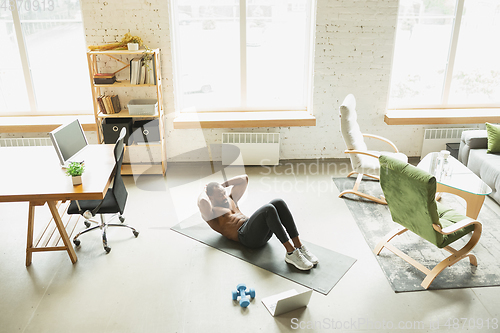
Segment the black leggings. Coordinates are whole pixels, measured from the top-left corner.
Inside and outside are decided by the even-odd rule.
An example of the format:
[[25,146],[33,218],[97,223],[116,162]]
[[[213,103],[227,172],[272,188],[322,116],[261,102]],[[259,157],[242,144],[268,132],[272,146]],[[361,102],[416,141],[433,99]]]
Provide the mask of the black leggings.
[[285,243],[291,238],[297,237],[299,235],[293,218],[285,202],[281,199],[276,199],[258,209],[238,230],[238,236],[240,243],[247,247],[254,248],[260,247],[266,244],[274,233],[281,243]]

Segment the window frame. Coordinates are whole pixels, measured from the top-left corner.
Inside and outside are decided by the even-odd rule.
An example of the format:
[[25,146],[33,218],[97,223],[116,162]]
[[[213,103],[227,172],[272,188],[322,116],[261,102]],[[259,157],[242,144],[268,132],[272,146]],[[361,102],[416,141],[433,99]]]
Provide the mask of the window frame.
[[284,105],[280,107],[247,107],[247,77],[246,66],[241,65],[246,63],[246,53],[247,55],[246,39],[247,15],[246,17],[247,0],[239,0],[239,33],[240,41],[239,45],[240,55],[240,108],[230,108],[222,107],[197,109],[193,112],[186,108],[182,109],[180,105],[182,100],[181,83],[179,67],[180,52],[178,47],[176,30],[179,25],[178,23],[179,19],[175,12],[177,0],[169,0],[169,7],[170,31],[171,39],[173,72],[174,102],[174,107],[176,114],[203,113],[215,113],[224,112],[228,113],[251,112],[307,112],[312,116],[313,94],[314,66],[314,57],[316,29],[315,30],[317,0],[311,0],[306,10],[307,15],[306,20],[306,24],[309,30],[306,43],[307,49],[304,50],[307,58],[304,64],[306,67],[304,75],[304,107],[293,107]]
[[[93,114],[93,109],[83,110],[70,110],[53,112],[47,111],[42,111],[38,110],[35,89],[29,63],[28,51],[26,46],[24,33],[22,27],[22,21],[19,15],[18,2],[13,0],[11,10],[13,25],[15,32],[16,38],[24,81],[29,102],[29,110],[25,111],[5,112],[0,112],[0,117],[16,117],[39,116],[59,116],[80,115],[84,116]],[[83,16],[81,20],[75,21],[83,24]]]
[[[462,19],[464,12],[464,5],[466,0],[456,0],[455,10],[453,20],[453,26],[451,36],[450,44],[445,71],[440,104],[414,105],[402,104],[392,107],[387,108],[388,111],[403,111],[424,110],[447,110],[468,109],[472,110],[481,109],[500,109],[500,103],[485,103],[463,104],[449,104],[449,98],[450,92],[458,45]],[[388,106],[390,103],[392,85],[392,81],[389,86],[388,101]],[[396,42],[397,26],[396,28],[395,40]],[[398,26],[399,24],[399,13],[398,15]],[[391,71],[395,70],[392,66]],[[396,47],[394,43],[394,51]]]

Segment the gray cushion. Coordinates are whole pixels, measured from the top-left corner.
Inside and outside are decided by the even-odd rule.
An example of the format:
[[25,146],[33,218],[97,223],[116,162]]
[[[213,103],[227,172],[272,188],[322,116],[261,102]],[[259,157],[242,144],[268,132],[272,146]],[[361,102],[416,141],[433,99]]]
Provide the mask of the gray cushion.
[[469,156],[470,152],[470,149],[480,149],[487,148],[488,143],[486,130],[471,130],[469,131],[465,131],[462,133],[459,151],[458,160],[465,165],[469,164],[468,163]]
[[478,176],[492,189],[492,193],[489,195],[500,204],[500,192],[498,192],[500,189],[500,154],[488,154],[486,148],[484,149],[471,149],[470,152],[467,167]]

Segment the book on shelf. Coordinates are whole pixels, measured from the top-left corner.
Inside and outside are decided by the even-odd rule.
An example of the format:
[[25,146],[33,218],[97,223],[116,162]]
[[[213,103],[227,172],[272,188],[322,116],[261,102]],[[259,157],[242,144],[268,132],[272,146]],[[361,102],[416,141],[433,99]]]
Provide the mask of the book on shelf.
[[147,59],[143,57],[136,57],[130,61],[130,83],[135,85],[140,84],[152,84],[152,85],[156,84],[156,80],[155,65],[153,59]]
[[116,95],[102,95],[97,97],[97,100],[100,111],[103,114],[115,114],[120,112],[121,111],[121,107],[118,96]]
[[156,77],[154,61],[151,59],[147,59],[143,62],[145,63],[146,71],[145,84],[156,84]]
[[103,100],[103,96],[101,95],[97,97],[97,100],[100,112],[103,114],[107,114],[107,111],[104,104]]
[[139,84],[144,84],[146,79],[146,69],[145,64],[142,64],[141,67],[141,71],[140,75]]
[[114,73],[95,73],[93,78],[94,82],[94,84],[113,84],[115,81],[116,83],[116,77]]
[[110,98],[107,94],[105,97],[104,95],[104,99],[106,110],[107,110],[107,114],[113,114],[114,112],[114,111],[111,104],[110,103]]
[[116,95],[112,95],[111,98],[112,106],[113,104],[114,113],[119,113],[121,110],[121,108],[118,96]]
[[115,77],[115,73],[95,73],[94,76],[94,78],[108,78]]
[[104,100],[106,109],[107,110],[107,114],[113,114],[115,113],[111,103],[110,96],[106,96],[108,95],[104,96]]
[[137,57],[130,60],[130,84],[131,84],[135,85],[140,84],[141,74],[142,62],[141,64],[142,57]]

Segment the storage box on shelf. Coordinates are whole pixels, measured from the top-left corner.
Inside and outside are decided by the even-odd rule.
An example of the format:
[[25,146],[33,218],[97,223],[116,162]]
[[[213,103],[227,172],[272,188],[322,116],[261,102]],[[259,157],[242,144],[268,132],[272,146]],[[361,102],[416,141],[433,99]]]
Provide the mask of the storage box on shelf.
[[109,117],[104,119],[101,123],[104,143],[108,144],[112,144],[116,143],[120,133],[121,129],[125,127],[127,132],[124,139],[125,144],[128,145],[129,143],[129,138],[132,132],[133,128],[133,122],[132,118],[113,118]]
[[150,120],[136,121],[133,123],[132,134],[132,140],[136,143],[149,143],[161,141],[161,137],[160,136],[158,119],[153,119],[155,120]]
[[155,115],[157,112],[158,103],[157,100],[149,99],[134,99],[128,102],[128,104],[129,114],[134,115]]
[[[166,174],[166,148],[164,128],[164,116],[161,77],[160,56],[159,49],[149,50],[136,50],[89,51],[87,55],[94,107],[94,115],[98,130],[98,138],[100,143],[113,143],[115,135],[123,127],[127,127],[127,145],[125,149],[124,160],[122,167],[122,174]],[[120,93],[115,91],[124,88],[134,88],[133,94],[135,98],[129,101],[126,108],[106,113],[101,112],[103,105],[99,103],[99,97],[111,87],[120,98]],[[118,68],[110,74],[120,73],[127,79],[121,79],[117,75],[117,81],[111,84],[95,84],[94,79],[99,72],[99,63],[106,59],[112,58],[118,63],[124,64],[122,68]],[[155,83],[130,84],[130,61],[147,54],[152,56],[146,67],[148,72],[144,81]],[[156,88],[156,99],[144,99],[148,89]],[[106,73],[110,73],[110,69],[106,67]],[[148,77],[152,70],[153,75]],[[123,107],[124,103],[118,103]],[[114,104],[112,108],[118,106]]]

